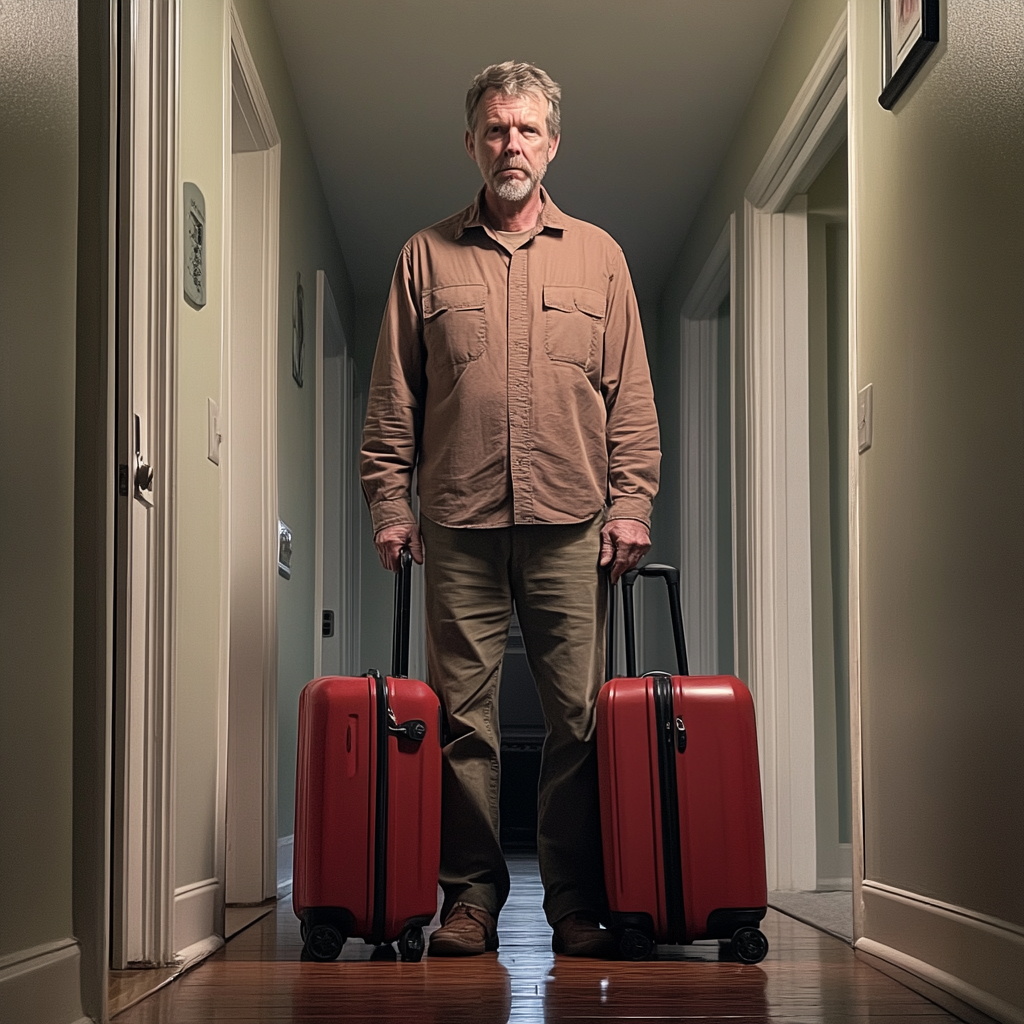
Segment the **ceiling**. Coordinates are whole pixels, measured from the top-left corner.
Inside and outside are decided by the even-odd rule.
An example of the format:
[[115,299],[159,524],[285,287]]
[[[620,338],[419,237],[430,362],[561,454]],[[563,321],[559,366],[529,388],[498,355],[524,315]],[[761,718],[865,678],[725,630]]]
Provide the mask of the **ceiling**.
[[629,262],[643,310],[650,314],[700,201],[712,181],[789,6],[791,0],[518,0],[514,3],[459,0],[270,0],[270,5],[359,305],[377,317],[398,253],[410,234],[468,205],[480,185],[479,172],[464,152],[463,102],[471,77],[487,64],[512,59],[537,63],[562,85],[562,143],[544,183],[565,213],[601,224],[621,243]]

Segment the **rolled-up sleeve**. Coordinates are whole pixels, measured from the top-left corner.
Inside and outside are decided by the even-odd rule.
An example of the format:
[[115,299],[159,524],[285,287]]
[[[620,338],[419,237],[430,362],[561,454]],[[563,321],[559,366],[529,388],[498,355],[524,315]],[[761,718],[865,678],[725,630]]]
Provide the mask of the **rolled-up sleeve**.
[[659,430],[649,369],[637,302],[624,256],[618,249],[609,284],[604,341],[604,360],[601,386],[607,412],[606,437],[608,456],[608,517],[635,519],[649,525],[653,500],[658,490],[661,458]]
[[415,522],[411,501],[411,488],[421,434],[426,387],[419,309],[413,286],[410,248],[405,246],[397,263],[379,336],[371,377],[362,442],[360,476],[375,533],[388,526]]

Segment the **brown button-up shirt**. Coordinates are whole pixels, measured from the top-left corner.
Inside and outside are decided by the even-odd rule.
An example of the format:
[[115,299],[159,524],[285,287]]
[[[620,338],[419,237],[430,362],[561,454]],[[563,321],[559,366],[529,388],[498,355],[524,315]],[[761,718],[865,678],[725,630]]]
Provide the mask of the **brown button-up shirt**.
[[659,433],[637,304],[623,253],[606,231],[563,214],[545,193],[541,215],[529,241],[512,253],[503,246],[482,213],[482,192],[469,208],[417,234],[406,244],[398,260],[376,350],[363,439],[361,476],[375,531],[391,525],[415,522],[409,496],[415,468],[422,513],[443,526],[476,528],[582,522],[609,505],[609,517],[648,521],[659,478]]

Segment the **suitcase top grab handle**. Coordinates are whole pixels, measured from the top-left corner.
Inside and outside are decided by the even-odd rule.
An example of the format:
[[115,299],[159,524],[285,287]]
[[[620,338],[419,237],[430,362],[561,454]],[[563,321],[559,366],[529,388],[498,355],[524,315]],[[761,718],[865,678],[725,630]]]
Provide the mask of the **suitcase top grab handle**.
[[[680,574],[678,569],[668,565],[652,563],[631,570],[622,576],[622,593],[627,677],[635,677],[637,673],[635,623],[633,589],[638,577],[660,577],[665,579],[679,675],[689,675],[680,598]],[[610,628],[608,665],[610,674],[613,663],[612,647],[614,632]],[[614,589],[609,604],[614,606]]]
[[392,678],[404,678],[408,677],[410,646],[412,556],[408,546],[404,546],[400,551],[398,568],[395,581],[394,618],[392,658]]

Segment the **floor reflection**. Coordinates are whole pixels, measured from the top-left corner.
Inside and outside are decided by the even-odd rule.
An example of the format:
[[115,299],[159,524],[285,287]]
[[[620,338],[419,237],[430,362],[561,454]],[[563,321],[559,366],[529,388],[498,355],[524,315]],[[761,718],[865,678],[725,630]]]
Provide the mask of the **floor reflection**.
[[716,949],[713,962],[700,962],[706,959],[697,953],[643,964],[603,963],[592,961],[571,962],[560,958],[549,974],[544,987],[544,1022],[614,1019],[712,1020],[724,1017],[740,1021],[765,1019],[768,1014],[766,974],[760,968],[718,962]]

